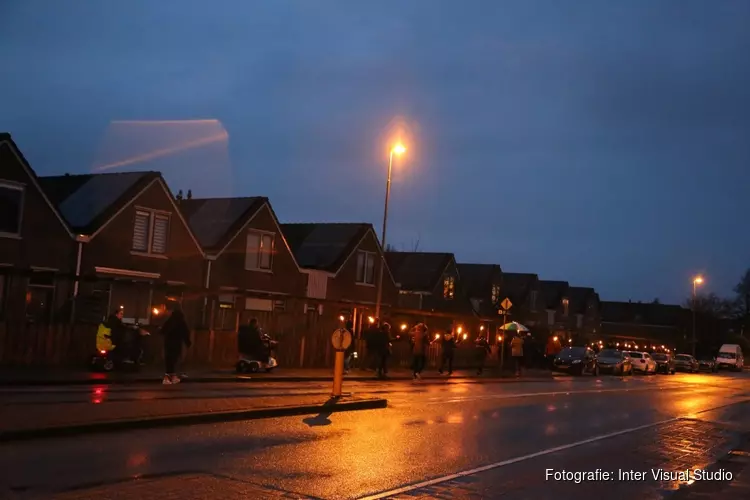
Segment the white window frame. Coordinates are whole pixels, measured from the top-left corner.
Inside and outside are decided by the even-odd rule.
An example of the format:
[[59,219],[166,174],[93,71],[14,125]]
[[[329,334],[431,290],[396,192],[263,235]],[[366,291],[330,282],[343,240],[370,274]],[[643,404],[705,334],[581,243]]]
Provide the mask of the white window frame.
[[[358,285],[371,286],[375,286],[375,278],[377,262],[377,253],[358,249],[357,254],[355,282]],[[368,281],[367,271],[369,262],[372,262],[372,275],[370,276]],[[362,262],[362,275],[360,280],[360,262]]]
[[[136,207],[131,238],[131,253],[138,255],[144,255],[162,258],[167,258],[167,254],[169,250],[169,243],[171,228],[171,219],[172,215],[170,212],[140,207]],[[138,216],[148,217],[148,231],[146,245],[146,250],[135,248],[135,227]],[[154,251],[154,238],[156,223],[158,218],[166,219],[166,224],[165,245],[164,252]]]
[[[245,270],[259,272],[272,272],[273,268],[274,257],[276,242],[276,233],[254,229],[249,229],[246,235],[245,244]],[[268,267],[262,266],[262,254],[265,252],[263,244],[263,239],[269,237],[271,238],[270,249],[266,252],[268,255]],[[250,242],[250,237],[258,237],[257,247],[254,253],[249,252]]]
[[14,233],[0,231],[0,237],[13,238],[20,238],[22,230],[26,190],[25,185],[10,181],[0,180],[0,188],[17,191],[21,193],[20,205],[18,223],[17,222],[18,230]]

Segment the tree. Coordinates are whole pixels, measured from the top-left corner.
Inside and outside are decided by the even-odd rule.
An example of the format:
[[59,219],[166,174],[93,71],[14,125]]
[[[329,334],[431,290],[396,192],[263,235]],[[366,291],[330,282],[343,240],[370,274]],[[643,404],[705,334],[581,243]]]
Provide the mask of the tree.
[[695,300],[691,297],[687,299],[684,304],[685,307],[692,310],[694,309],[696,313],[714,319],[727,319],[733,317],[735,309],[734,301],[721,298],[713,293],[705,295],[700,294],[695,297]]
[[740,280],[734,288],[734,291],[736,295],[735,305],[737,314],[742,320],[743,331],[748,331],[750,326],[750,269],[747,269],[740,279]]
[[652,304],[661,304],[661,302],[659,298],[658,297],[653,299]]
[[388,243],[387,245],[386,243],[385,251],[388,252],[398,252],[398,250],[392,244]]

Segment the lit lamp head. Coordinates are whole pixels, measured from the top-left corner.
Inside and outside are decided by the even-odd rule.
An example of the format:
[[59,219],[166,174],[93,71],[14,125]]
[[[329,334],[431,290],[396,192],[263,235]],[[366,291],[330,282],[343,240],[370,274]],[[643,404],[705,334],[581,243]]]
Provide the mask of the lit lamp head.
[[396,155],[401,155],[405,153],[406,152],[406,148],[402,143],[398,143],[393,146],[391,152]]
[[375,322],[375,318],[373,316],[369,316],[368,318],[368,322],[371,324],[374,324]]
[[403,324],[402,324],[400,328],[401,328],[402,331],[405,331],[408,327],[409,326],[405,323]]
[[480,325],[480,331],[484,331],[485,327],[484,325]]
[[344,315],[340,315],[339,318],[339,319],[342,323],[345,319]]
[[704,280],[704,279],[701,275],[697,276],[693,279],[693,283],[696,285],[700,285],[703,284]]
[[553,339],[554,342],[556,342],[560,339],[559,338],[558,336],[554,336]]
[[457,333],[460,334],[461,334],[463,330],[461,326],[460,325],[457,329]]
[[160,309],[156,307],[155,306],[152,310],[152,315],[157,316],[161,313]]
[[502,342],[503,340],[503,336],[501,335],[497,335],[497,340],[498,342]]

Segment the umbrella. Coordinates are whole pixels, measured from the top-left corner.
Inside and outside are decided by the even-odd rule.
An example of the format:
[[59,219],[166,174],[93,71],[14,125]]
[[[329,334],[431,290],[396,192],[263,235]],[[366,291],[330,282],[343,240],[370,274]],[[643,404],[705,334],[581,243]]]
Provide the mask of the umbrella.
[[527,328],[523,325],[517,322],[513,321],[502,326],[501,329],[505,331],[520,332],[529,332],[528,328]]

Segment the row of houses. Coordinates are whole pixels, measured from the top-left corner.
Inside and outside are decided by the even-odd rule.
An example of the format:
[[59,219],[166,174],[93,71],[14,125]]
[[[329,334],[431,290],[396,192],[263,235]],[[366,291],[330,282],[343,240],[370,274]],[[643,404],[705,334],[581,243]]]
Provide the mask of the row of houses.
[[123,308],[126,321],[149,325],[159,321],[164,302],[178,299],[195,329],[208,332],[207,349],[214,352],[217,334],[235,331],[239,323],[258,315],[269,327],[288,334],[289,358],[299,359],[299,365],[327,363],[330,342],[325,338],[340,320],[353,320],[358,333],[373,318],[376,299],[376,277],[385,263],[381,315],[402,330],[420,320],[442,329],[461,324],[467,331],[493,332],[505,321],[516,320],[528,326],[538,336],[556,335],[563,339],[642,338],[662,342],[679,338],[682,326],[667,313],[678,306],[655,306],[645,316],[640,304],[601,302],[595,289],[539,279],[538,275],[506,272],[497,264],[461,263],[449,252],[385,252],[370,223],[281,223],[267,197],[196,199],[191,193],[174,195],[159,172],[100,173],[80,175],[38,176],[9,134],[0,135],[0,363],[39,361],[38,350],[62,360],[58,330],[48,325],[95,324],[115,308]]

